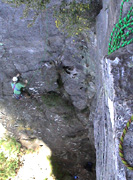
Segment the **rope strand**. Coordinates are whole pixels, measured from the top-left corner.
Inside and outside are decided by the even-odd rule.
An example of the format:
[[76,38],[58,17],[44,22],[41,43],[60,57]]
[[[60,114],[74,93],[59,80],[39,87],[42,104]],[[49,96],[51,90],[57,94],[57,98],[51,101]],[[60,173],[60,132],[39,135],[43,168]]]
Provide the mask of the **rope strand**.
[[133,170],[133,167],[125,160],[123,150],[123,146],[124,138],[131,123],[132,121],[133,123],[133,115],[132,115],[130,120],[127,122],[126,126],[123,131],[123,133],[120,139],[119,150],[119,154],[121,158],[122,162],[128,169]]
[[108,55],[120,48],[132,43],[133,42],[133,38],[130,39],[130,35],[133,34],[133,4],[130,8],[126,16],[122,20],[123,6],[125,2],[129,2],[131,0],[123,0],[122,4],[121,2],[120,13],[119,22],[117,23],[113,29],[112,33],[111,34],[111,38],[110,36],[109,42]]

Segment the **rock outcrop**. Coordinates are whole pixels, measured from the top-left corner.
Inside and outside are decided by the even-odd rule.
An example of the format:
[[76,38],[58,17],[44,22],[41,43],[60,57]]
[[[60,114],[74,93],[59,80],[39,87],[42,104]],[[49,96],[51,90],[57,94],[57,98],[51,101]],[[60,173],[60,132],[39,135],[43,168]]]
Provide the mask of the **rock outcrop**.
[[[102,0],[90,1],[93,3],[98,3],[103,6],[96,20],[96,26],[78,36],[68,38],[56,28],[52,6],[59,3],[59,1],[53,0],[47,7],[46,11],[39,15],[35,23],[31,28],[27,28],[28,23],[32,21],[32,13],[25,19],[21,19],[24,6],[17,8],[12,7],[0,1],[0,98],[0,121],[9,132],[17,138],[23,145],[35,139],[42,140],[51,150],[55,163],[59,163],[60,169],[63,173],[62,178],[67,180],[72,178],[74,175],[78,175],[81,180],[94,179],[101,180],[129,180],[133,178],[132,171],[128,170],[122,163],[119,156],[118,148],[119,140],[125,125],[131,116],[133,111],[132,107],[133,93],[132,95],[133,81],[132,77],[133,57],[132,44],[120,49],[109,56],[107,55],[108,51],[108,45],[111,31],[118,20],[121,0],[116,1],[114,0]],[[28,79],[29,82],[27,88],[29,93],[33,95],[32,99],[23,98],[20,102],[12,98],[12,91],[10,85],[11,79],[19,72],[23,79]],[[124,152],[127,160],[132,165],[133,161],[131,151],[133,144],[131,137],[133,127],[131,125],[125,139],[124,146]],[[93,163],[92,172],[86,170],[84,167],[88,161]],[[124,13],[125,13],[130,5],[124,6]],[[133,4],[130,0],[129,4]]]
[[[133,70],[132,65],[133,61],[133,57],[132,44],[125,47],[121,48],[115,52],[108,56],[107,56],[109,37],[110,39],[110,34],[114,26],[118,21],[119,17],[119,10],[121,1],[103,1],[103,8],[97,18],[97,32],[96,30],[97,38],[97,48],[98,54],[96,62],[98,71],[97,72],[96,80],[97,88],[97,101],[96,114],[94,122],[95,145],[96,149],[96,164],[97,180],[111,180],[115,179],[120,180],[128,180],[133,178],[133,174],[131,170],[129,170],[123,165],[119,156],[119,148],[120,138],[122,134],[124,128],[126,124],[130,119],[133,112],[133,108],[132,104],[133,96],[132,88],[133,82],[132,76]],[[124,147],[123,145],[125,159],[126,159],[132,167],[133,161],[131,149],[133,148],[132,141],[132,132],[133,128],[132,123],[129,129],[124,140]],[[130,5],[132,5],[132,2],[128,2],[128,3],[124,5],[123,14],[128,10]]]
[[[0,63],[0,96],[1,118],[1,122],[8,131],[14,135],[21,143],[24,141],[29,141],[33,139],[41,139],[52,150],[52,155],[57,163],[60,165],[61,171],[66,172],[73,177],[76,173],[82,179],[95,179],[95,152],[94,141],[93,122],[91,117],[89,120],[90,111],[94,110],[94,103],[92,103],[96,92],[95,85],[95,72],[93,57],[94,53],[90,51],[91,53],[88,57],[88,48],[89,44],[85,34],[79,37],[71,38],[66,38],[64,34],[60,33],[56,27],[52,12],[53,12],[52,6],[55,1],[50,4],[44,13],[40,14],[33,27],[27,28],[28,23],[30,22],[32,18],[21,19],[24,7],[18,8],[14,8],[0,1],[0,5],[1,9],[0,14],[0,21],[1,25],[0,34],[0,50],[1,54]],[[20,73],[23,79],[28,79],[28,83],[27,90],[35,97],[31,99],[23,99],[19,101],[12,98],[12,91],[10,85],[11,79],[18,73]],[[88,161],[93,163],[93,172],[88,171],[83,167]]]

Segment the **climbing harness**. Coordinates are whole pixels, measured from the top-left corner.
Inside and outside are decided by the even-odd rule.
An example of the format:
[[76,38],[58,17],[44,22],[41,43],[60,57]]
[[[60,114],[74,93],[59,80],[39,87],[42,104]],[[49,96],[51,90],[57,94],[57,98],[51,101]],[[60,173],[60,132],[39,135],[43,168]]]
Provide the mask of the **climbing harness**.
[[133,123],[133,115],[132,115],[130,120],[127,122],[126,126],[123,131],[123,133],[120,139],[119,150],[119,154],[121,158],[122,162],[128,169],[133,170],[133,167],[130,165],[129,164],[125,159],[124,157],[123,150],[123,143],[125,135],[126,134],[129,127],[131,123],[132,121]]
[[13,89],[14,92],[15,87],[15,83],[12,89]]
[[17,99],[18,100],[19,100],[23,97],[22,94],[18,95],[17,94],[13,94],[13,96],[12,97]]
[[130,39],[130,35],[133,34],[133,4],[130,8],[126,16],[122,19],[123,7],[123,6],[125,2],[129,2],[131,0],[123,0],[121,4],[120,10],[120,14],[119,21],[115,26],[113,29],[109,42],[108,55],[120,48],[125,46],[131,43],[133,43],[133,38]]
[[20,91],[20,90],[16,88],[16,84],[12,84],[14,85],[12,89],[14,90],[12,91],[17,90],[15,91]]
[[[11,97],[18,99],[19,100],[22,96],[22,94],[13,94],[13,96]],[[16,91],[20,91],[20,90],[16,88],[16,84],[13,84],[13,88],[12,86],[13,91],[16,90]]]

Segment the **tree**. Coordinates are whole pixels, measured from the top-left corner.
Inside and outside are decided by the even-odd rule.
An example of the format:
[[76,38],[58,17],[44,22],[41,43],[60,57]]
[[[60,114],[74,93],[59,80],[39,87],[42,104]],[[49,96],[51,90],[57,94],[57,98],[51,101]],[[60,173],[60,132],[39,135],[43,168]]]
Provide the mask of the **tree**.
[[68,3],[67,4],[65,0],[63,0],[60,6],[61,7],[55,8],[55,10],[54,15],[56,19],[55,24],[56,22],[56,26],[59,30],[68,34],[68,36],[72,36],[77,35],[83,31],[89,29],[94,21],[95,21],[95,18],[98,13],[100,8],[102,7],[97,3],[88,3],[76,2],[76,0],[71,1],[73,2]]

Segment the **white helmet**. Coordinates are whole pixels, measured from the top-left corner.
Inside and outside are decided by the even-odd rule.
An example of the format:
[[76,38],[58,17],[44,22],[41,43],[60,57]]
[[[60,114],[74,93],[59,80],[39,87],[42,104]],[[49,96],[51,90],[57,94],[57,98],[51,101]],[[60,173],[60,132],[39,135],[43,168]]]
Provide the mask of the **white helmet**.
[[17,82],[18,80],[18,78],[17,77],[13,77],[12,81],[13,79],[13,82]]

